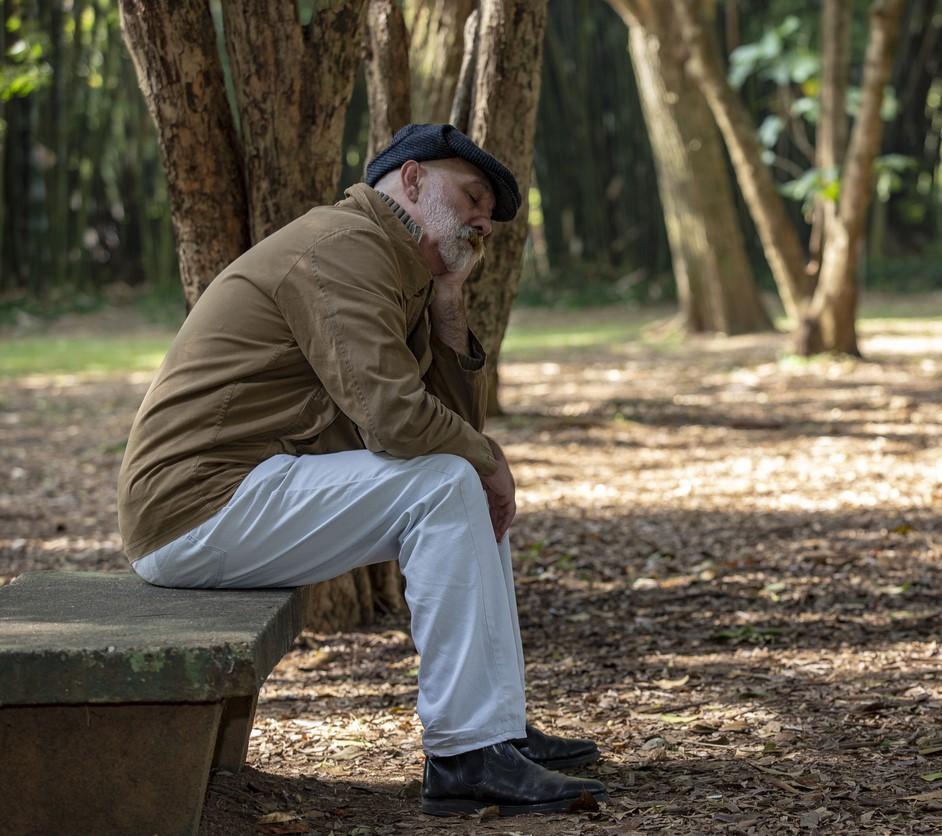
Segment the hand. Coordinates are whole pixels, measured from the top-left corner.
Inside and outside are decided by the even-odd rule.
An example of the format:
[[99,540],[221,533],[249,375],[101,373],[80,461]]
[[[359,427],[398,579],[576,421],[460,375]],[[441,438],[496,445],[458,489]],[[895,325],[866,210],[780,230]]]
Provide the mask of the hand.
[[492,524],[497,542],[501,541],[509,529],[516,512],[515,495],[515,483],[508,464],[502,450],[496,442],[488,438],[493,453],[498,463],[497,470],[488,476],[482,476],[481,480],[488,500],[489,510]]
[[474,270],[476,263],[469,266],[466,270],[454,272],[445,272],[433,275],[434,281],[437,292],[441,293],[456,294],[461,295],[463,291],[463,286],[468,278]]

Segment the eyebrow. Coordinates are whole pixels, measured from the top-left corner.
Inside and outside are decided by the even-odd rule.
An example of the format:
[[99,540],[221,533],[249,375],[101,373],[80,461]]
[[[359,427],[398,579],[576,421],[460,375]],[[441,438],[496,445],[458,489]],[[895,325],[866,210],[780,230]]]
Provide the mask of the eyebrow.
[[467,187],[475,184],[483,186],[486,190],[487,194],[491,199],[496,206],[496,196],[490,183],[476,176],[466,183]]

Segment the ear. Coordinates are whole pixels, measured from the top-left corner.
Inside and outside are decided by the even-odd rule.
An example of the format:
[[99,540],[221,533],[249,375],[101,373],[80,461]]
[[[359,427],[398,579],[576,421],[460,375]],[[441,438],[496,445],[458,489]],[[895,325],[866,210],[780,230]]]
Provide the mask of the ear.
[[405,194],[410,201],[414,203],[417,202],[422,176],[422,167],[417,161],[409,160],[402,165],[400,172],[402,187]]

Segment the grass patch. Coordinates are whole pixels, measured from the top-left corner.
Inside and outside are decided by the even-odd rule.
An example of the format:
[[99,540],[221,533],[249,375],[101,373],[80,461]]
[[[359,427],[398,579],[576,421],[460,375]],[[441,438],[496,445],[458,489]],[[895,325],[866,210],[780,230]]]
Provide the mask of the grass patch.
[[537,359],[548,351],[569,350],[577,353],[581,350],[592,350],[604,346],[642,339],[642,331],[660,312],[644,312],[632,307],[614,306],[596,309],[575,311],[551,311],[521,310],[513,316],[501,348],[501,357],[505,359]]
[[59,338],[47,335],[4,339],[0,353],[0,377],[12,377],[37,374],[111,374],[141,371],[153,371],[158,368],[171,341],[171,336],[148,336],[118,335],[111,337],[75,337]]

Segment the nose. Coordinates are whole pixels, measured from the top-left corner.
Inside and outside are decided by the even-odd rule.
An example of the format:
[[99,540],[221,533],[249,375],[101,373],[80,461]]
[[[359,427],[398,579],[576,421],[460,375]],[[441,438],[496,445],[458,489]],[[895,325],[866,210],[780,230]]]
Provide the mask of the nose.
[[492,232],[492,225],[490,219],[484,216],[480,216],[475,219],[472,225],[483,237],[487,237]]

